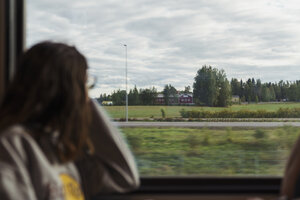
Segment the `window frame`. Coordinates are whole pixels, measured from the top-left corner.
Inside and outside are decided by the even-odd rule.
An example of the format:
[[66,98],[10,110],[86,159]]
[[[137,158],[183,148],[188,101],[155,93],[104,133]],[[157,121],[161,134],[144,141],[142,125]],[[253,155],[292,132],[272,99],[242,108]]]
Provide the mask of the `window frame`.
[[0,86],[0,97],[3,96],[8,83],[12,80],[18,61],[24,49],[25,43],[24,36],[25,38],[24,23],[25,17],[24,13],[25,9],[24,4],[24,0],[3,0],[0,4],[0,30],[5,30],[0,32]]
[[[252,193],[259,194],[279,194],[280,186],[282,178],[278,177],[188,177],[141,177],[141,187],[136,191],[128,195],[143,194],[227,194],[231,193],[238,194],[247,194]],[[5,33],[0,33],[0,58],[5,57],[5,59],[0,59],[1,63],[0,64],[0,83],[2,87],[0,87],[0,96],[7,84],[12,77],[15,70],[15,65],[20,55],[24,51],[25,35],[25,8],[26,0],[6,0],[1,2],[0,7],[0,31],[4,27]],[[6,11],[3,16],[2,11]]]
[[[0,31],[0,101],[4,93],[4,91],[6,84],[6,80],[5,80],[7,76],[6,77],[5,58],[5,31]],[[6,30],[5,27],[5,3],[7,2],[3,1],[0,1],[0,30]]]
[[170,194],[168,193],[179,194],[226,194],[230,193],[239,194],[279,194],[280,190],[280,186],[282,178],[278,177],[200,177],[202,176],[194,177],[188,176],[186,177],[141,177],[141,186],[135,193],[163,193]]

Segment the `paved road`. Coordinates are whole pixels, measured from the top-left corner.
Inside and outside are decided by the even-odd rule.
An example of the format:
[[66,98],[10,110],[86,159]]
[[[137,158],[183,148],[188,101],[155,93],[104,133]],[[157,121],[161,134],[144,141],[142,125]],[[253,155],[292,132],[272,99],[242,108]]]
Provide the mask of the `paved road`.
[[293,126],[300,127],[300,122],[113,122],[116,126],[121,127],[278,127],[288,125]]

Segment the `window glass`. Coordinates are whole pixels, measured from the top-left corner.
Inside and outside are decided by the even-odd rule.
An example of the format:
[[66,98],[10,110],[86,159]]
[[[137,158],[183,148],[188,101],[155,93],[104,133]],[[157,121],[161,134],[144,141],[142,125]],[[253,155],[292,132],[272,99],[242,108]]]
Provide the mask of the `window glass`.
[[[27,11],[26,46],[29,47],[39,41],[50,40],[74,44],[87,57],[89,65],[90,85],[94,85],[89,95],[103,105],[111,118],[124,134],[136,158],[142,176],[187,176],[191,175],[208,176],[282,176],[285,164],[292,146],[300,134],[300,67],[300,30],[299,26],[300,14],[300,4],[295,0],[254,0],[250,1],[230,0],[213,0],[209,1],[187,0],[174,1],[140,0],[123,1],[119,0],[63,0],[28,0],[26,7]],[[134,127],[132,122],[140,122],[139,126]]]

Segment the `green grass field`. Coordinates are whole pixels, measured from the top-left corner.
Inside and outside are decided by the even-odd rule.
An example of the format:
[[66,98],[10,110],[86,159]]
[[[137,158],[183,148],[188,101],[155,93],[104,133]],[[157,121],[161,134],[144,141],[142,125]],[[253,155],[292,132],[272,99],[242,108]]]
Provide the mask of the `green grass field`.
[[173,128],[124,128],[122,129],[134,153],[142,176],[241,176],[282,176],[286,160],[288,156],[293,144],[300,134],[300,128],[285,126],[287,127],[262,129],[213,129]]
[[[268,103],[264,104],[256,104],[234,105],[227,108],[213,107],[209,107],[187,106],[128,106],[128,112],[129,118],[147,118],[152,117],[157,118],[161,117],[161,108],[164,108],[166,112],[166,117],[170,118],[175,117],[181,117],[179,112],[181,109],[190,110],[201,110],[201,109],[210,111],[231,110],[235,111],[242,110],[246,110],[253,111],[257,110],[276,111],[280,108],[300,108],[300,103]],[[125,118],[125,106],[104,106],[109,115],[113,118]]]

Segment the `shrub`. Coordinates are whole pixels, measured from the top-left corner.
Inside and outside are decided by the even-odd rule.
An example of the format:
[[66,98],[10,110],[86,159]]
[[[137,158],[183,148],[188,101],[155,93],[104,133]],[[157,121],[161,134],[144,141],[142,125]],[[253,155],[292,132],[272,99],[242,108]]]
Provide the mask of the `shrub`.
[[166,112],[164,108],[162,108],[160,109],[162,116],[162,118],[165,118],[166,116]]
[[188,118],[188,113],[183,109],[182,109],[179,111],[181,116],[184,118]]
[[300,108],[296,108],[292,109],[293,116],[292,114],[291,117],[299,118],[300,116]]
[[277,112],[277,117],[280,118],[286,118],[291,114],[289,112],[291,111],[287,108],[279,108],[279,110]]
[[265,137],[266,135],[265,131],[261,129],[256,129],[254,135],[253,136],[257,139],[261,139]]
[[184,118],[299,118],[300,116],[300,108],[295,108],[291,109],[287,108],[281,108],[276,111],[257,110],[257,111],[242,110],[238,111],[224,110],[216,112],[204,111],[205,110],[195,111],[185,111],[183,108],[180,112],[181,117]]

